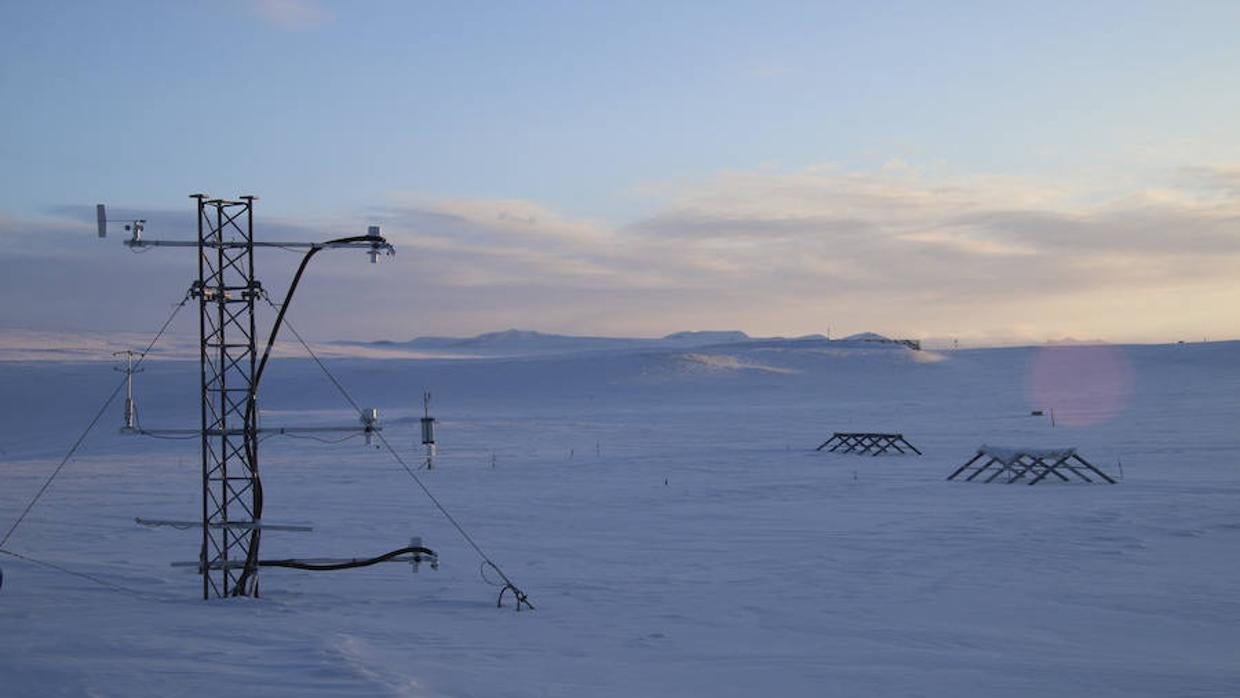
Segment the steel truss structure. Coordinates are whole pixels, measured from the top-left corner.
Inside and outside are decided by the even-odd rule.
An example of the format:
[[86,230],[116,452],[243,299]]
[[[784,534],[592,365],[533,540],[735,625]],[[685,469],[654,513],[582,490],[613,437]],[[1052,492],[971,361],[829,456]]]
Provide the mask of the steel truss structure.
[[832,437],[817,447],[816,451],[820,451],[831,445],[830,452],[849,453],[860,455],[868,454],[874,456],[893,450],[898,453],[905,454],[907,448],[918,455],[923,455],[920,451],[905,439],[902,434],[892,433],[871,433],[835,432]]
[[1092,473],[1107,483],[1116,484],[1115,480],[1079,455],[1075,448],[1045,449],[1014,449],[982,445],[975,455],[945,479],[952,480],[971,470],[965,481],[973,481],[990,470],[990,475],[983,481],[989,483],[1006,474],[1006,485],[1028,477],[1028,485],[1034,485],[1051,475],[1064,482],[1072,481],[1065,472],[1087,483],[1095,482],[1086,473]]
[[[365,249],[373,264],[380,254],[395,252],[373,225],[366,234],[320,242],[255,241],[253,229],[253,195],[231,200],[194,194],[197,207],[197,240],[143,240],[144,221],[138,219],[125,227],[133,236],[124,242],[129,248],[194,247],[198,255],[198,276],[189,293],[199,305],[201,422],[199,430],[135,428],[127,416],[129,431],[140,434],[199,434],[201,439],[202,536],[198,565],[202,578],[203,598],[259,595],[258,568],[265,564],[290,566],[298,561],[260,561],[258,554],[262,530],[263,492],[259,473],[257,407],[258,384],[292,294],[311,256],[324,249]],[[265,297],[255,273],[255,247],[307,250],[260,356],[255,316],[255,302]],[[358,431],[369,434],[380,429],[373,418],[359,427],[279,428],[271,431],[282,433],[322,431]],[[107,213],[101,203],[97,208],[100,238],[106,236]],[[434,552],[414,545],[404,550],[415,557]],[[361,566],[375,562],[353,560],[347,566]],[[377,561],[394,559],[390,553]],[[289,527],[267,526],[275,531]]]
[[201,391],[202,536],[200,559],[204,597],[258,596],[258,550],[261,534],[262,491],[258,473],[258,450],[255,375],[257,363],[257,340],[254,310],[262,289],[254,273],[253,196],[242,197],[238,200],[212,199],[196,194],[198,235],[198,279],[192,291],[199,304]]

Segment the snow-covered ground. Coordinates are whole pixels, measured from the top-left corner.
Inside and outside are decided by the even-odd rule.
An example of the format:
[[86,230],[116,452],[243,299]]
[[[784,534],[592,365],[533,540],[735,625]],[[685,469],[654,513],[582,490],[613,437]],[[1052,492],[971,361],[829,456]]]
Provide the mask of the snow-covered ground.
[[[495,589],[479,578],[479,559],[386,453],[351,441],[336,446],[276,437],[262,444],[268,522],[313,524],[313,533],[266,533],[263,556],[363,556],[398,547],[417,534],[442,555],[438,572],[396,564],[328,574],[264,569],[261,598],[203,602],[195,573],[168,564],[196,558],[196,532],[137,527],[133,518],[195,519],[199,507],[197,442],[121,437],[118,404],[10,540],[9,549],[117,584],[133,594],[1,555],[0,696],[266,695],[529,696],[1234,696],[1240,692],[1240,343],[915,352],[899,347],[843,348],[811,343],[617,349],[604,352],[465,360],[333,359],[329,365],[364,405],[380,407],[391,441],[413,459],[421,392],[432,390],[440,444],[438,468],[419,476],[538,606],[534,612],[495,608]],[[0,361],[0,521],[7,530],[120,376],[100,362]],[[980,444],[1071,447],[1123,481],[1116,486],[1043,482],[1036,487],[944,481]],[[356,417],[309,360],[273,363],[263,393],[263,425],[353,423]],[[198,375],[195,362],[155,361],[138,378],[139,411],[146,427],[195,425]],[[901,431],[926,455],[870,458],[814,452],[833,431]],[[1056,427],[1032,409],[1055,410]]]

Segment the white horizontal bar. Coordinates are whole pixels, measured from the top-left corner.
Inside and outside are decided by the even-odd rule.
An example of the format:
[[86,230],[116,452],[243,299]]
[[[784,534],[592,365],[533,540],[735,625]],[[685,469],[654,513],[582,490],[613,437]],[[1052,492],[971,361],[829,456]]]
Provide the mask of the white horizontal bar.
[[[257,428],[256,433],[274,433],[278,434],[293,433],[312,433],[351,432],[382,431],[383,427],[379,425],[365,427],[358,426],[290,427],[277,427]],[[127,430],[123,429],[124,432],[139,435],[194,435],[203,433],[200,429],[137,429]],[[214,436],[225,435],[224,430],[208,430],[208,435]],[[229,429],[227,435],[239,435],[244,433],[244,429]]]
[[[234,528],[250,530],[257,529],[278,531],[307,532],[313,531],[312,526],[269,524],[258,522],[220,522],[210,524],[210,528]],[[145,519],[138,517],[134,519],[139,525],[157,527],[166,526],[180,528],[201,528],[202,521],[160,520]]]
[[342,427],[276,427],[260,428],[256,431],[260,433],[275,433],[279,434],[290,433],[342,432],[351,432],[382,431],[383,426],[377,425],[367,427],[358,426]]
[[[248,243],[241,241],[229,241],[221,243],[207,242],[202,245],[210,249],[223,248],[238,248],[250,246],[300,249],[321,248],[367,248],[376,247],[386,249],[391,245],[382,241],[357,241],[345,243],[330,243],[255,241]],[[125,245],[131,247],[199,247],[199,242],[191,240],[162,240],[142,239],[136,240],[130,239],[123,241]]]

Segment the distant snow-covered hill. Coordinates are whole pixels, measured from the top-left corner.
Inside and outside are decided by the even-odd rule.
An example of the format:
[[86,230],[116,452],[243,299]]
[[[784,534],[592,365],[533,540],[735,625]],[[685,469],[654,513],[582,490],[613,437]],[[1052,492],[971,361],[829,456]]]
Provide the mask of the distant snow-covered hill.
[[446,337],[419,337],[408,341],[340,342],[335,344],[397,351],[404,350],[426,354],[439,354],[455,356],[506,357],[570,354],[584,352],[638,350],[653,351],[680,351],[713,347],[726,347],[731,349],[784,347],[793,348],[828,344],[834,349],[844,349],[850,346],[873,348],[870,343],[892,341],[871,332],[832,342],[820,333],[791,338],[779,337],[756,338],[737,330],[711,331],[682,331],[655,338],[609,337],[564,335],[524,330],[510,329],[466,338]]

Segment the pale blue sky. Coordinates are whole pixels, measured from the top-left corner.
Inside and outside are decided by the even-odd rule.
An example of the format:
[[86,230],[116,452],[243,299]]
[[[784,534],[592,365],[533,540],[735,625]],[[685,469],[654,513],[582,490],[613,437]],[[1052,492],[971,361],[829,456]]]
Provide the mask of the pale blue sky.
[[[0,221],[6,236],[65,217],[63,207],[106,202],[136,210],[188,210],[187,193],[260,194],[262,215],[309,226],[379,217],[416,240],[461,240],[410,213],[452,214],[481,226],[516,210],[571,228],[562,257],[592,264],[590,288],[615,291],[617,315],[609,321],[550,302],[574,283],[542,297],[518,278],[462,284],[491,306],[518,285],[530,293],[523,304],[474,320],[420,317],[426,331],[472,331],[514,325],[565,331],[656,333],[700,322],[755,331],[813,331],[838,310],[816,304],[812,322],[795,308],[770,309],[799,294],[862,294],[862,287],[776,284],[737,271],[737,259],[717,257],[723,237],[668,250],[733,275],[714,279],[721,288],[751,283],[768,297],[754,308],[709,306],[710,278],[680,289],[693,311],[650,318],[647,304],[625,305],[625,294],[658,286],[669,294],[653,306],[676,302],[667,280],[685,278],[685,270],[666,270],[660,283],[643,283],[624,272],[644,264],[619,252],[649,242],[632,231],[659,229],[658,240],[685,239],[684,227],[659,226],[689,214],[747,220],[757,241],[771,236],[767,221],[799,216],[848,218],[908,241],[940,240],[944,216],[1017,211],[1103,225],[1122,202],[1172,190],[1175,196],[1154,198],[1213,231],[1220,205],[1233,206],[1232,169],[1240,160],[1240,2],[945,3],[587,2],[474,3],[257,1],[187,2],[7,2],[0,25]],[[1087,332],[1089,317],[1055,325],[1045,307],[1019,328],[1014,305],[970,328],[964,320],[986,315],[962,309],[917,327],[914,318],[942,315],[942,303],[892,323],[902,329],[994,337]],[[886,221],[853,209],[855,198],[824,211],[816,187],[854,192],[878,186],[901,201],[919,201],[947,187],[961,196],[958,206],[920,220]],[[993,228],[961,234],[995,253]],[[1159,234],[1180,254],[1198,243],[1172,240],[1183,220]],[[920,247],[884,274],[923,266]],[[824,256],[819,280],[848,281]],[[830,232],[808,224],[807,243],[830,242]],[[539,237],[521,243],[539,253],[556,244]],[[35,319],[11,314],[0,325],[30,326]],[[968,305],[968,288],[960,286],[949,303]],[[525,254],[506,232],[501,236],[510,255]],[[806,183],[803,198],[772,203]],[[1065,263],[1072,256],[1023,241]],[[719,201],[753,203],[721,214]],[[1169,319],[1159,338],[1185,331]],[[383,333],[359,324],[351,334]]]

